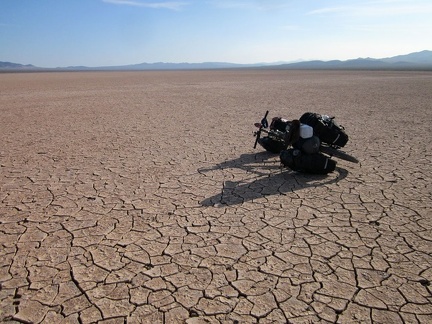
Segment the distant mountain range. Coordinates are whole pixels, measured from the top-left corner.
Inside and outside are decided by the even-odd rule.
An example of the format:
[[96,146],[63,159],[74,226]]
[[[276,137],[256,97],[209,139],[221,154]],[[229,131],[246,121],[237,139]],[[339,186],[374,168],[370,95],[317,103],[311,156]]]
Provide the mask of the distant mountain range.
[[15,63],[8,62],[4,62],[0,61],[0,70],[13,70],[17,69],[18,70],[35,69],[36,67],[30,64],[26,65]]
[[162,62],[154,63],[143,63],[131,65],[115,66],[88,67],[84,66],[75,66],[52,68],[47,68],[37,67],[30,64],[25,65],[16,63],[6,62],[0,62],[0,71],[4,72],[35,71],[129,71],[152,70],[183,70],[216,69],[250,68],[261,69],[303,69],[318,70],[328,69],[365,70],[432,70],[432,51],[426,50],[418,52],[386,58],[377,59],[371,58],[360,58],[342,61],[338,60],[324,61],[318,60],[294,62],[295,63],[270,63],[240,64],[221,62],[187,63],[166,63]]

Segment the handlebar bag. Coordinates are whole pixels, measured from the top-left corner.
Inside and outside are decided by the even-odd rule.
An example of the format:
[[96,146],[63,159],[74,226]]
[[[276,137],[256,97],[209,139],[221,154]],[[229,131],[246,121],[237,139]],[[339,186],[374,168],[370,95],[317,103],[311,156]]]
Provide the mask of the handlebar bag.
[[342,126],[338,125],[334,119],[328,116],[310,112],[306,112],[299,119],[301,123],[306,124],[314,128],[314,135],[318,136],[321,141],[330,145],[335,145],[341,147],[345,146],[348,141],[348,136]]

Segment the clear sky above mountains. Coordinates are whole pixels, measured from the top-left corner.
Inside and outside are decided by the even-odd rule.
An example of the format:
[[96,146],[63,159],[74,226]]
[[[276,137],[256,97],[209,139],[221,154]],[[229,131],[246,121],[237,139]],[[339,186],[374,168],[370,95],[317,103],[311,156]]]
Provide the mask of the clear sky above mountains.
[[74,66],[80,65],[91,66],[123,65],[147,62],[222,62],[247,63],[288,61],[318,59],[324,60],[366,57],[382,58],[424,50],[432,50],[432,0],[219,0],[12,0],[0,0],[0,60],[43,67]]

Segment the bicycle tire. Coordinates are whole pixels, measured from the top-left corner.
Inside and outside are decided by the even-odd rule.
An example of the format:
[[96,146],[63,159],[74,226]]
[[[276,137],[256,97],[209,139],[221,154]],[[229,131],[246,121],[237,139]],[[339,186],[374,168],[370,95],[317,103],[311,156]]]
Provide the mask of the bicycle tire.
[[260,130],[256,132],[255,135],[256,137],[255,142],[253,148],[255,149],[259,141],[261,133],[261,130]]
[[335,148],[327,146],[320,146],[320,151],[331,156],[334,156],[343,160],[354,163],[359,163],[359,160],[351,155],[345,152]]

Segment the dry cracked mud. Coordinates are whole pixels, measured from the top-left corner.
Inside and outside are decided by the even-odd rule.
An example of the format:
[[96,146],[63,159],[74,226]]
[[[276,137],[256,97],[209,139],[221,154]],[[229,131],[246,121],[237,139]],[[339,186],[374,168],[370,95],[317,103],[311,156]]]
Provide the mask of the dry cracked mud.
[[[404,323],[432,323],[432,214],[431,210],[432,182],[432,73],[423,72],[220,70],[214,71],[140,72],[0,73],[0,321],[8,323]],[[351,137],[345,150],[360,159],[359,165],[339,160],[336,171],[326,176],[307,175],[280,168],[279,157],[253,148],[253,126],[268,109],[271,117],[299,118],[304,111],[335,115]]]

